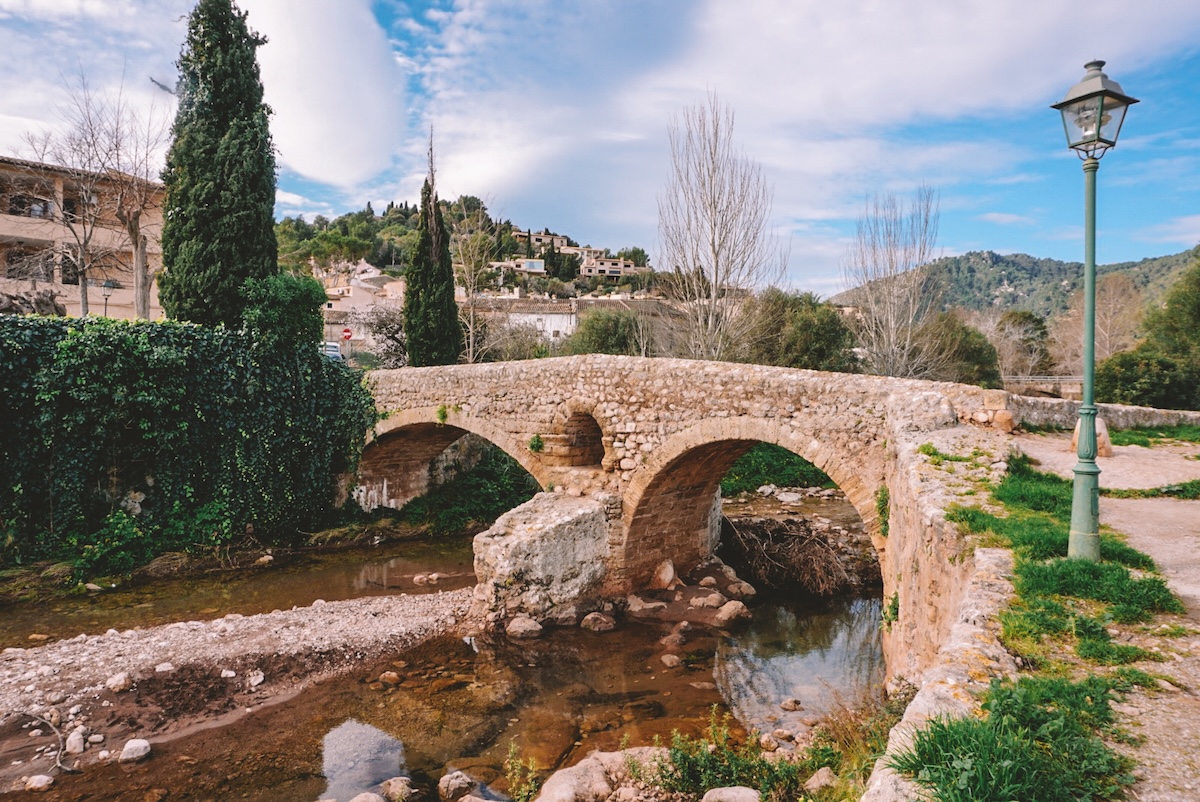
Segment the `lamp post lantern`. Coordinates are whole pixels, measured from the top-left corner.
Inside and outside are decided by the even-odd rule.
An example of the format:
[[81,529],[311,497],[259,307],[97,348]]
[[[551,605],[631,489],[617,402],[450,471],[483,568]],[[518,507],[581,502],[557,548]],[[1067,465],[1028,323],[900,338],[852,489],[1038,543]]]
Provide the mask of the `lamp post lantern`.
[[1097,411],[1094,399],[1095,313],[1095,250],[1096,176],[1101,156],[1115,146],[1128,107],[1139,101],[1125,94],[1118,83],[1110,79],[1102,70],[1106,62],[1097,60],[1085,65],[1086,73],[1083,79],[1069,90],[1063,101],[1051,107],[1061,111],[1068,146],[1082,158],[1085,181],[1085,226],[1083,358],[1083,395],[1080,409],[1077,454],[1079,460],[1074,469],[1072,512],[1067,557],[1094,560],[1100,559],[1099,526],[1099,469],[1096,463],[1097,446],[1095,422]]
[[109,299],[113,293],[116,286],[116,284],[113,280],[109,279],[103,282],[102,287],[102,296],[104,300],[104,307],[103,316],[107,317],[107,308]]

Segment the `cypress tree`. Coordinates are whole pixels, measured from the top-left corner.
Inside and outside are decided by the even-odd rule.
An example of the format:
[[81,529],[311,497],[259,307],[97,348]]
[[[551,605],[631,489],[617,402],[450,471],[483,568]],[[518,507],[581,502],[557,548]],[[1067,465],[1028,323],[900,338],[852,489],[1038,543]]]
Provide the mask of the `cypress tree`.
[[245,301],[243,286],[248,279],[261,279],[279,273],[274,225],[275,159],[268,124],[269,107],[265,105],[255,49],[266,41],[248,29],[246,15],[230,0],[199,0],[189,19],[187,37],[179,61],[178,108],[163,178],[166,189],[162,243],[164,273],[160,281],[161,303],[169,317],[199,323],[240,327]]
[[418,228],[418,239],[411,265],[407,271],[404,310],[404,329],[407,343],[409,364],[415,367],[456,363],[463,349],[463,334],[454,297],[454,279],[448,236],[434,186],[431,154],[431,169],[422,189]]

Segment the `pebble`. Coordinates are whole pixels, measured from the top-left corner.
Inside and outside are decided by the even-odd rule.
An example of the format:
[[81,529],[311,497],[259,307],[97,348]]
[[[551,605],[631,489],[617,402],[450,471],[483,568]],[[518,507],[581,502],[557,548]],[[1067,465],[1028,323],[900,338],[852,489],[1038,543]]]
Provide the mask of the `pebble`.
[[175,667],[172,663],[168,662],[163,662],[155,666],[156,673],[169,673],[174,671]]
[[682,660],[678,655],[672,654],[663,654],[660,659],[663,665],[668,668],[676,668],[682,664]]
[[149,742],[144,739],[132,739],[125,744],[119,757],[119,761],[124,763],[141,761],[147,757],[151,751],[151,746]]
[[226,679],[230,679],[236,677],[236,672],[232,670],[226,669],[222,669],[220,673],[221,678]]
[[74,731],[66,738],[65,747],[65,751],[69,754],[81,754],[86,750],[87,744],[83,728],[79,728]]
[[40,774],[29,777],[26,781],[24,787],[25,791],[38,792],[43,792],[49,789],[54,783],[54,778],[48,775]]
[[92,744],[98,744],[103,743],[106,737],[102,734],[96,733],[87,736],[87,741]]
[[128,672],[120,672],[109,677],[105,682],[105,686],[112,692],[117,693],[128,690],[132,685],[132,681]]
[[248,686],[252,688],[257,687],[265,682],[265,674],[260,670],[254,670],[248,676]]
[[580,628],[594,632],[607,632],[612,630],[616,627],[616,622],[612,617],[602,613],[596,612],[592,612],[583,618],[580,624]]

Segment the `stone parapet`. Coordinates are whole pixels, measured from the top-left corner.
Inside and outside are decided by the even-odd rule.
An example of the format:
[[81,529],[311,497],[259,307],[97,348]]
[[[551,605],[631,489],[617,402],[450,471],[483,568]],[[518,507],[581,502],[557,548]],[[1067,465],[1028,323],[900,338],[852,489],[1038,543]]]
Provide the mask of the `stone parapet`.
[[[1128,429],[1142,427],[1158,427],[1182,425],[1200,425],[1200,411],[1163,410],[1146,407],[1104,403],[1097,404],[1099,417],[1105,421],[1110,429]],[[1074,428],[1081,402],[1072,400],[1030,397],[1012,395],[1010,399],[1010,407],[1019,422],[1024,424],[1047,428],[1069,429]]]

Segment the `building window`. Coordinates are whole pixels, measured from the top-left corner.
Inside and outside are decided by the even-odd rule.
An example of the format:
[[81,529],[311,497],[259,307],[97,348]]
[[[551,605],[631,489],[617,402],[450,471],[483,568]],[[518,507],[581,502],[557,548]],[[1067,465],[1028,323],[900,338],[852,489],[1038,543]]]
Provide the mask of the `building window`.
[[49,219],[53,217],[53,207],[52,202],[46,199],[27,195],[15,195],[10,198],[8,213],[12,215]]

